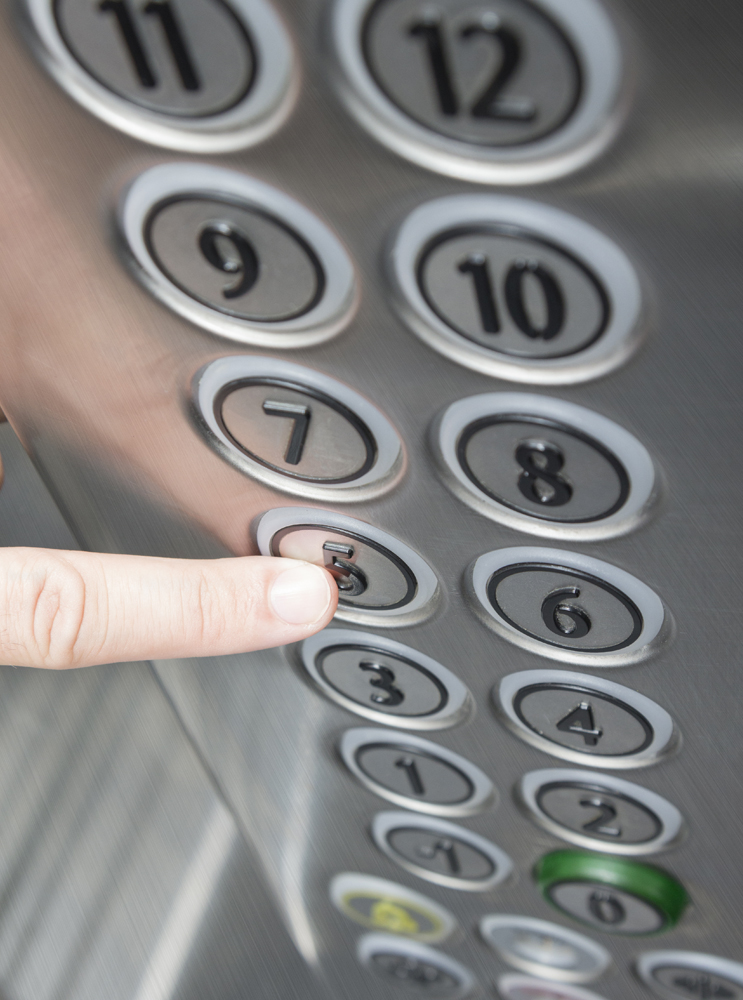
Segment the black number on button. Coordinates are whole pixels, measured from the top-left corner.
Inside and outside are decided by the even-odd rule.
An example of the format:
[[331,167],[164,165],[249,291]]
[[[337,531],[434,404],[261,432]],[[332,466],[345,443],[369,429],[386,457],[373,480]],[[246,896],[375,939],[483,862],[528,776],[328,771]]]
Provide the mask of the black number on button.
[[622,832],[621,827],[608,825],[616,818],[617,812],[615,807],[598,796],[594,796],[590,798],[581,799],[579,803],[581,807],[599,809],[599,815],[581,827],[584,831],[616,838],[621,836]]
[[482,327],[485,333],[496,334],[501,330],[494,290],[487,257],[479,253],[470,255],[457,267],[462,274],[471,274],[473,283]]
[[205,259],[215,268],[229,275],[235,275],[237,279],[234,283],[226,285],[222,292],[224,298],[231,299],[236,298],[250,291],[258,279],[260,267],[257,255],[247,238],[227,223],[216,223],[203,228],[198,240],[198,246]]
[[366,591],[368,584],[365,574],[355,565],[349,561],[353,556],[355,551],[353,546],[328,541],[323,544],[325,566],[335,578],[339,591],[346,597],[356,597],[361,595]]
[[[168,46],[183,89],[190,91],[197,91],[201,89],[201,83],[177,16],[169,0],[151,0],[142,9],[142,13],[159,19]],[[158,80],[153,70],[139,31],[126,0],[102,0],[97,7],[101,13],[110,13],[114,16],[122,39],[141,87],[152,89],[158,85]]]
[[673,985],[700,1000],[733,1000],[735,993],[721,984],[717,983],[709,976],[705,974],[695,975],[688,974],[674,977]]
[[515,460],[523,470],[518,479],[518,488],[527,499],[543,506],[561,506],[569,502],[573,494],[572,486],[559,474],[565,463],[563,452],[552,443],[540,440],[532,440],[518,445],[514,454]]
[[582,702],[555,725],[559,731],[575,734],[582,736],[587,746],[596,746],[603,735],[602,731],[595,726],[593,711],[589,702]]
[[543,601],[541,609],[542,618],[545,624],[553,633],[568,638],[580,638],[588,634],[591,628],[591,620],[584,610],[578,606],[567,602],[565,598],[576,598],[580,596],[580,589],[576,587],[562,589],[551,594]]
[[442,838],[429,845],[422,845],[418,847],[416,853],[422,858],[429,860],[434,860],[438,854],[443,854],[446,858],[450,873],[455,875],[460,873],[461,867],[457,853],[453,842],[447,838]]
[[262,406],[263,411],[266,415],[287,418],[293,421],[292,431],[284,458],[287,464],[298,465],[301,461],[311,419],[311,408],[305,405],[279,401],[265,400]]
[[595,890],[589,898],[588,908],[593,917],[602,923],[608,925],[617,925],[623,923],[626,918],[626,911],[620,900],[607,891]]
[[425,788],[423,783],[415,760],[411,757],[406,756],[399,759],[395,762],[395,767],[404,771],[408,779],[413,793],[420,796],[425,794]]
[[369,661],[363,661],[359,663],[360,670],[373,672],[376,676],[370,678],[370,686],[380,689],[381,693],[371,693],[370,699],[377,704],[392,707],[399,705],[404,701],[404,694],[394,683],[396,678],[394,673],[388,666]]

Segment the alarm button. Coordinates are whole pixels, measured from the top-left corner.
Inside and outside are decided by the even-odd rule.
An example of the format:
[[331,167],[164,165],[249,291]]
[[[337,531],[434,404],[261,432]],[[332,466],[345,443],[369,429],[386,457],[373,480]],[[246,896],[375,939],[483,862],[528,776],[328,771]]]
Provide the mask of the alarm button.
[[438,942],[449,936],[456,926],[456,921],[450,913],[432,900],[399,884],[369,875],[359,873],[345,872],[335,876],[330,883],[329,891],[332,902],[345,916],[366,928],[385,931],[426,942]]

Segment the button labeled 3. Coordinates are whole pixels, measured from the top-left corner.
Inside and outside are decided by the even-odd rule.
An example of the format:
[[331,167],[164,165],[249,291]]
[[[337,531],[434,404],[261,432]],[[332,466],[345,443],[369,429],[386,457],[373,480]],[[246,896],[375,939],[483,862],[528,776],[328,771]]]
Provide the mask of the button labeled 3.
[[457,1000],[468,995],[476,985],[473,975],[467,968],[439,951],[414,941],[407,941],[388,934],[375,933],[363,936],[357,944],[357,956],[361,964],[393,986],[406,988],[415,994]]
[[667,848],[681,836],[684,821],[678,809],[660,796],[642,787],[617,777],[584,770],[546,769],[525,774],[517,787],[517,800],[530,818],[555,835],[577,845],[623,855],[639,855],[653,853]]
[[546,548],[516,547],[487,553],[477,559],[468,570],[467,583],[478,614],[484,622],[505,638],[538,654],[563,661],[602,667],[611,667],[645,660],[663,642],[669,631],[669,620],[661,599],[641,581],[615,566],[580,554]]
[[383,637],[356,631],[328,628],[303,642],[301,649],[302,663],[315,684],[331,699],[354,713],[376,721],[393,725],[404,724],[409,729],[433,729],[450,727],[464,720],[472,709],[473,701],[469,691],[455,675],[431,658],[405,645]]
[[310,508],[289,507],[275,509],[262,515],[256,526],[256,541],[262,554],[300,559],[325,566],[336,579],[339,591],[338,618],[361,623],[394,626],[412,623],[426,617],[433,609],[439,593],[438,580],[430,566],[416,553],[401,541],[373,526],[338,513]]
[[136,278],[171,309],[195,324],[234,341],[285,349],[318,343],[336,334],[349,320],[356,306],[357,290],[353,264],[336,236],[314,214],[292,198],[258,180],[222,168],[189,163],[157,165],[139,176],[125,191],[119,209],[119,224]]
[[484,940],[509,964],[528,973],[563,982],[587,982],[597,978],[604,973],[611,963],[611,958],[607,950],[582,934],[543,920],[525,916],[495,914],[483,918],[480,922],[480,932]]
[[386,417],[367,400],[343,384],[316,371],[277,359],[243,356],[219,358],[200,371],[193,381],[192,398],[199,428],[205,432],[210,445],[239,469],[284,491],[313,497],[355,501],[374,496],[394,486],[404,471],[404,454],[401,439]]
[[484,838],[464,828],[437,818],[417,817],[405,812],[384,812],[376,815],[372,825],[372,835],[377,846],[394,861],[415,875],[437,884],[464,891],[487,891],[504,881],[513,869],[513,862],[501,849]]
[[290,40],[271,5],[259,0],[153,0],[141,4],[128,0],[105,0],[92,4],[83,0],[58,0],[53,5],[41,0],[27,0],[41,59],[60,85],[85,108],[111,125],[142,140],[173,149],[196,152],[221,152],[254,144],[273,132],[285,119],[293,103],[296,89],[292,68],[295,57]]
[[565,671],[534,670],[511,674],[503,678],[492,694],[494,705],[501,719],[516,735],[540,749],[559,757],[584,764],[588,755],[601,759],[601,766],[619,769],[647,766],[676,748],[678,738],[670,715],[654,702],[629,688],[602,679]]
[[535,877],[545,898],[565,913],[595,928],[611,933],[634,935],[650,934],[671,928],[678,922],[689,900],[682,885],[662,870],[632,861],[576,851],[557,851],[543,857],[535,868]]
[[667,1000],[743,1000],[743,964],[715,956],[686,951],[655,951],[642,954],[635,965],[641,980],[656,993]]
[[330,883],[329,891],[332,902],[348,918],[370,929],[383,930],[421,941],[435,943],[448,937],[457,925],[454,917],[445,909],[426,897],[394,882],[361,873],[344,872],[335,876]]
[[360,782],[376,794],[400,806],[423,813],[446,817],[468,816],[480,812],[495,802],[495,790],[489,778],[476,766],[456,753],[420,737],[373,728],[348,729],[340,741],[340,752],[345,764]]

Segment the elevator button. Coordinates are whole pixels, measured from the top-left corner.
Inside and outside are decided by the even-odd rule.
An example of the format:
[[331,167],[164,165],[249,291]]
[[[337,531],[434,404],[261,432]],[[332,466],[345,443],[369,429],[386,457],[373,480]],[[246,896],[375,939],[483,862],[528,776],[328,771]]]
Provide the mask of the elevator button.
[[377,846],[395,862],[414,874],[429,881],[452,889],[480,892],[490,890],[506,879],[513,869],[513,862],[499,847],[469,830],[438,818],[415,816],[405,812],[383,812],[376,815],[372,824],[372,835]]
[[502,1000],[604,1000],[600,996],[593,992],[577,986],[560,984],[520,974],[507,974],[498,980],[498,992]]
[[456,926],[456,921],[450,913],[432,900],[402,885],[374,876],[352,872],[344,872],[335,876],[330,883],[329,891],[332,902],[345,916],[369,929],[385,931],[425,942],[438,942],[449,936]]
[[523,393],[489,393],[464,399],[450,405],[438,418],[433,428],[439,467],[449,488],[481,514],[516,528],[540,535],[580,539],[612,537],[636,527],[646,517],[656,493],[656,476],[653,461],[644,446],[623,428],[590,410],[555,398]]
[[480,932],[484,940],[509,964],[527,973],[562,982],[588,982],[597,978],[605,972],[611,963],[611,956],[605,948],[583,935],[571,930],[546,921],[526,916],[495,914],[484,917],[480,922]]
[[262,554],[306,560],[326,567],[336,579],[339,591],[338,618],[361,623],[394,626],[421,620],[431,612],[439,593],[438,579],[432,569],[420,556],[401,541],[371,525],[335,512],[310,508],[289,507],[274,509],[261,516],[256,527],[256,540]]
[[192,396],[198,426],[216,451],[243,471],[281,490],[302,495],[353,501],[379,494],[395,485],[405,468],[402,443],[394,427],[376,407],[349,387],[318,372],[283,360],[242,355],[220,358],[203,368],[194,379]]
[[545,769],[526,774],[517,785],[517,800],[529,816],[549,832],[579,846],[626,855],[641,855],[663,850],[680,837],[683,826],[682,814],[671,803],[647,789],[614,776],[581,770]]
[[611,933],[642,935],[669,929],[677,923],[689,901],[686,891],[680,883],[660,869],[633,861],[577,851],[565,850],[554,852],[543,857],[535,868],[535,877],[545,898],[563,912],[597,929]]
[[463,720],[472,711],[473,701],[468,690],[457,677],[439,663],[416,650],[389,639],[363,632],[337,629],[327,629],[303,642],[301,649],[302,661],[306,671],[324,694],[348,710],[378,722],[396,725],[404,724],[408,729],[432,729],[449,727]]
[[636,967],[641,980],[655,992],[668,1000],[743,1000],[743,964],[715,956],[686,951],[655,951],[642,954],[637,960]]
[[554,659],[596,666],[612,666],[644,660],[661,644],[667,632],[667,616],[661,599],[641,581],[615,566],[577,553],[545,548],[519,547],[497,550],[479,557],[469,569],[467,579],[477,612],[484,622],[505,638],[534,652]]
[[383,979],[391,986],[400,988],[415,994],[457,1000],[470,994],[475,986],[474,977],[468,969],[448,956],[424,944],[381,933],[371,933],[362,937],[357,944],[357,956],[362,965]]
[[357,291],[353,266],[343,246],[322,221],[292,198],[258,180],[230,170],[194,163],[176,163],[154,167],[141,174],[124,193],[119,212],[119,223],[135,274],[158,299],[192,322],[222,336],[252,344],[291,348],[321,342],[345,326],[355,306]]
[[346,78],[338,92],[366,127],[403,156],[443,173],[482,183],[523,183],[560,175],[593,157],[615,132],[618,122],[611,119],[620,90],[622,60],[619,43],[609,18],[594,0],[567,3],[562,0],[542,0],[538,5],[517,0],[489,0],[485,3],[442,0],[431,6],[412,0],[337,0],[333,26],[336,54]]
[[473,815],[489,806],[495,801],[495,791],[489,778],[471,762],[441,746],[416,736],[374,728],[349,729],[340,740],[340,752],[345,764],[360,782],[376,794],[400,806],[423,813],[446,817]]
[[225,151],[252,144],[265,137],[283,121],[293,101],[293,53],[290,40],[272,7],[261,0],[155,0],[142,5],[123,0],[107,0],[94,4],[81,0],[59,0],[53,5],[40,0],[27,0],[30,15],[40,43],[41,56],[50,72],[73,97],[103,120],[127,133],[162,146],[196,152]]
[[493,692],[493,701],[502,721],[518,736],[535,746],[558,757],[583,764],[591,757],[601,761],[601,766],[620,769],[647,766],[675,748],[677,739],[672,719],[659,705],[629,688],[603,679],[565,671],[533,670],[511,674],[503,678]]

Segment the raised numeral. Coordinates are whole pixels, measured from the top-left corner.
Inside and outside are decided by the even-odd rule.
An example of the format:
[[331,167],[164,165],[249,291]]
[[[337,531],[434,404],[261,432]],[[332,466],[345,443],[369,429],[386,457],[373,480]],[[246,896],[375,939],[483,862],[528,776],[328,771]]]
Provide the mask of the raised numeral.
[[339,591],[346,597],[356,597],[361,595],[366,591],[368,584],[365,574],[355,565],[349,561],[353,556],[355,551],[353,546],[328,541],[323,544],[325,566],[335,578]]
[[416,763],[414,759],[410,757],[402,757],[395,762],[395,766],[406,772],[412,790],[415,795],[421,795],[425,794],[425,789]]
[[470,114],[475,118],[483,118],[512,121],[532,121],[536,116],[536,109],[532,101],[516,101],[508,102],[499,100],[499,96],[515,72],[521,60],[521,44],[516,34],[507,28],[500,26],[496,19],[487,22],[469,26],[462,30],[461,36],[466,39],[483,34],[493,39],[500,47],[501,62],[491,80],[471,107]]
[[444,854],[446,858],[450,873],[454,875],[459,874],[461,867],[457,853],[454,844],[451,840],[445,838],[438,840],[432,844],[419,847],[416,852],[419,856],[428,860],[434,860],[438,854]]
[[621,827],[608,825],[616,818],[617,812],[615,807],[598,796],[579,800],[582,808],[593,808],[599,810],[599,815],[581,827],[585,831],[611,837],[620,837],[622,833]]
[[[238,280],[225,286],[222,292],[224,298],[231,299],[241,296],[251,290],[258,278],[260,267],[257,255],[251,244],[242,234],[227,223],[216,223],[203,228],[198,240],[198,246],[205,259],[215,268],[229,275],[235,275]],[[224,251],[230,247],[233,252],[228,255]]]
[[546,626],[554,633],[561,636],[571,638],[580,638],[588,634],[592,626],[591,620],[584,610],[578,606],[567,602],[565,598],[578,598],[580,594],[580,588],[573,587],[563,589],[550,594],[543,602],[541,608],[542,619]]
[[[550,340],[559,334],[564,325],[565,315],[565,305],[561,289],[553,275],[542,265],[534,261],[516,261],[508,270],[505,281],[505,294],[508,310],[515,324],[524,335],[532,339]],[[524,281],[529,274],[541,285],[546,312],[546,320],[542,327],[535,327],[528,314],[524,294]]]
[[438,18],[432,17],[410,26],[409,31],[410,36],[421,39],[425,44],[430,68],[434,83],[441,113],[447,116],[454,116],[458,114],[458,100],[453,86],[451,73],[449,68],[441,26]]
[[457,268],[462,274],[471,274],[478,306],[482,328],[485,333],[498,334],[501,329],[492,281],[490,274],[488,259],[483,254],[470,254]]
[[196,69],[174,10],[169,0],[152,0],[143,7],[143,14],[157,17],[161,23],[163,31],[184,90],[197,91],[201,88],[201,84]]
[[292,431],[284,458],[287,464],[298,465],[301,460],[308,433],[311,417],[311,408],[305,405],[269,400],[264,400],[262,407],[263,411],[266,415],[286,418],[293,421]]
[[617,925],[623,923],[626,918],[626,911],[620,900],[608,892],[599,890],[593,892],[589,898],[588,905],[589,912],[599,921],[607,925]]
[[370,685],[381,690],[382,693],[372,693],[370,699],[377,704],[392,707],[399,705],[404,701],[404,694],[394,683],[396,678],[394,673],[388,666],[369,661],[363,661],[359,663],[359,668],[363,671],[373,672],[376,676],[370,678]]
[[559,474],[565,463],[564,455],[558,447],[547,441],[533,440],[518,445],[513,456],[523,471],[518,478],[518,486],[521,493],[528,499],[544,506],[561,506],[569,502],[573,494],[572,486]]
[[688,974],[674,977],[672,984],[692,996],[701,1000],[733,1000],[735,993],[728,988],[716,982],[709,976],[704,974],[699,975]]
[[603,735],[602,731],[595,726],[593,711],[589,702],[581,702],[576,708],[556,724],[556,728],[561,731],[582,736],[586,745],[591,746],[596,746]]
[[141,86],[148,89],[156,87],[158,82],[150,64],[143,44],[126,0],[102,0],[98,8],[101,13],[111,13],[116,20],[120,34],[128,53]]

